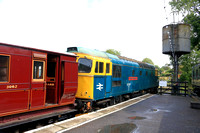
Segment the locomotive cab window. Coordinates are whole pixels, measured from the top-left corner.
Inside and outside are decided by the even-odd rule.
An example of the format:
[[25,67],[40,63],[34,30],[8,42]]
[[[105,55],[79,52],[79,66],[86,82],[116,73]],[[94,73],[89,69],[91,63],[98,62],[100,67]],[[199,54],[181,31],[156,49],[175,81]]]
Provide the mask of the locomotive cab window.
[[95,73],[98,73],[98,60],[96,63],[95,69]]
[[0,82],[8,82],[9,80],[9,56],[0,55]]
[[99,73],[103,73],[104,67],[104,63],[103,62],[99,62]]
[[106,63],[106,73],[110,73],[110,63]]
[[95,73],[103,73],[104,71],[104,63],[102,62],[98,62],[97,60],[95,68]]
[[35,61],[37,60],[33,61],[33,80],[36,81],[44,81],[44,68],[45,64],[44,61]]
[[90,73],[91,72],[92,64],[92,60],[83,58],[80,58],[78,61],[78,72],[81,73]]

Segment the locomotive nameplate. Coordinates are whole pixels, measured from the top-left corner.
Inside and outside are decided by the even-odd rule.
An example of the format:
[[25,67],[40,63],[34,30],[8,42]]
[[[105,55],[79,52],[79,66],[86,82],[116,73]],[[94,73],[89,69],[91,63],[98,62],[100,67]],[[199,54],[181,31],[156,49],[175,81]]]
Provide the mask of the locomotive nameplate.
[[129,77],[129,80],[138,80],[138,77]]

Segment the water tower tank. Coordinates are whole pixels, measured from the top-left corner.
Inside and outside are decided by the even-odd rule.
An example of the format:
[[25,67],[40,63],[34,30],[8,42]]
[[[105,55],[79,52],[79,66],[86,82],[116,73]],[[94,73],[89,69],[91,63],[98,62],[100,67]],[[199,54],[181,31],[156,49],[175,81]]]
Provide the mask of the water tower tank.
[[[175,52],[175,54],[180,55],[190,53],[190,26],[187,24],[172,24],[164,26],[162,30],[163,30],[162,39],[163,37],[163,54],[172,54],[172,52]],[[175,45],[172,45],[173,44]]]

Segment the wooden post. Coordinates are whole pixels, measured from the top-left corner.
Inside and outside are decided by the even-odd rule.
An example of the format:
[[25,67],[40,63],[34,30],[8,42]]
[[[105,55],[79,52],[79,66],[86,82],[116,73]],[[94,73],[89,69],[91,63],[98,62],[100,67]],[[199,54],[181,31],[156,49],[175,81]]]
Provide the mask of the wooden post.
[[186,96],[186,81],[185,83],[185,98]]

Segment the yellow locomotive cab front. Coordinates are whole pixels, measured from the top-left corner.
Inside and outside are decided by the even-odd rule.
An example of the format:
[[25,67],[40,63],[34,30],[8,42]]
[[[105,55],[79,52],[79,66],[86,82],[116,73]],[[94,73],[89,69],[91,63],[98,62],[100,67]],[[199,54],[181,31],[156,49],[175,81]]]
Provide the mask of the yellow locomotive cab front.
[[[94,99],[94,76],[96,75],[103,76],[107,75],[111,75],[111,70],[109,70],[109,73],[106,74],[106,63],[109,64],[111,64],[110,59],[108,59],[97,57],[91,56],[87,54],[77,53],[75,54],[78,56],[77,61],[79,63],[78,84],[78,89],[76,94],[76,98],[85,99]],[[96,67],[96,63],[98,63],[99,62],[105,62],[103,68],[103,72],[101,73],[95,72],[97,68]],[[111,67],[109,68],[111,69]]]

